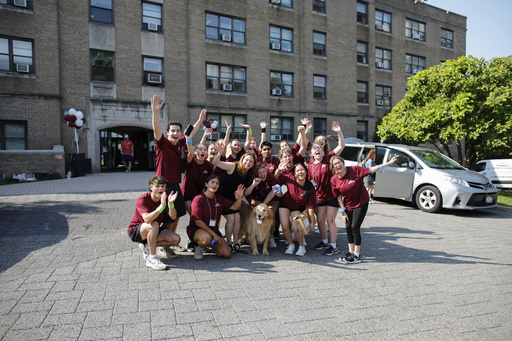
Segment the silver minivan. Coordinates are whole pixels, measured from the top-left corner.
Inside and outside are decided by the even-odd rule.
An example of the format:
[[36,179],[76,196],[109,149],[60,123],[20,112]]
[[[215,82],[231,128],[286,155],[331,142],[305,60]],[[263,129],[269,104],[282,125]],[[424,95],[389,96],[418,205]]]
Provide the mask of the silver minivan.
[[388,161],[396,154],[398,158],[394,164],[377,172],[374,193],[375,197],[402,199],[413,203],[425,212],[439,212],[442,208],[451,209],[476,209],[496,207],[498,191],[488,178],[478,173],[467,169],[443,154],[427,148],[398,145],[391,145],[374,143],[347,144],[341,156],[347,157],[346,166],[353,165],[362,160],[368,151],[372,148],[376,148],[377,155],[375,164],[381,164]]

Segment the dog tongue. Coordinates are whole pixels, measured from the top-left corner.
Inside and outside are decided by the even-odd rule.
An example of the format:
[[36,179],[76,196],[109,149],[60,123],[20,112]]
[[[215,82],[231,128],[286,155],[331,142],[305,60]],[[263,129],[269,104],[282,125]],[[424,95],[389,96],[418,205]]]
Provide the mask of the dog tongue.
[[262,224],[263,220],[261,219],[257,219],[257,222],[258,224]]

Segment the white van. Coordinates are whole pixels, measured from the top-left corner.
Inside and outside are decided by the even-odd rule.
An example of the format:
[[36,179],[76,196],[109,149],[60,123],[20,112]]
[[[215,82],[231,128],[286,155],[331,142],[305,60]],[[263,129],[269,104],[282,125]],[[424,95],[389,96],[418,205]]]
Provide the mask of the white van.
[[508,189],[512,189],[512,159],[490,159],[486,160],[482,160],[477,162],[475,166],[474,170],[488,177],[497,188]]

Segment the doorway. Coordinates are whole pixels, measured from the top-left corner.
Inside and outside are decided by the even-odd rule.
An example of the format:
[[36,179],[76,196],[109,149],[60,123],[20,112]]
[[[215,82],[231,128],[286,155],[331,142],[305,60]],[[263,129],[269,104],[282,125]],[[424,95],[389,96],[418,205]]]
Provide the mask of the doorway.
[[155,156],[153,132],[147,129],[130,127],[115,127],[100,131],[100,163],[102,172],[116,172],[125,170],[122,160],[121,142],[123,141],[124,135],[128,135],[134,146],[134,159],[132,167],[132,171],[151,171],[155,170]]

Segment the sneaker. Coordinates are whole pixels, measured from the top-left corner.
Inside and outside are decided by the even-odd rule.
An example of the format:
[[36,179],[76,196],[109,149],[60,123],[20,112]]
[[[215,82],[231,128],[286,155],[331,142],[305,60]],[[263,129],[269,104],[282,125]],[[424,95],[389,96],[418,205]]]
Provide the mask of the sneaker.
[[168,246],[166,247],[158,247],[157,250],[157,256],[161,258],[168,259],[170,259],[178,257],[178,255]]
[[361,261],[362,261],[360,256],[356,256],[355,254],[351,254],[350,256],[346,257],[343,258],[343,261],[349,264],[352,264],[361,263]]
[[285,254],[293,255],[295,250],[295,246],[292,242],[292,244],[290,244],[287,248],[285,252]]
[[303,236],[303,245],[304,247],[308,245],[306,241],[305,236]]
[[375,200],[374,199],[370,199],[369,202],[370,204],[374,204],[375,202]]
[[202,260],[203,258],[204,248],[199,246],[196,246],[195,248],[194,259],[198,260]]
[[142,251],[144,260],[146,260],[147,259],[149,255],[149,251],[146,249],[145,244],[141,243],[139,243],[139,249]]
[[327,248],[331,245],[329,243],[325,243],[322,241],[321,241],[313,248],[316,250],[321,250],[325,248]]
[[327,249],[323,252],[323,255],[328,256],[332,255],[337,254],[339,253],[339,249],[337,247],[335,248],[331,245],[329,245]]
[[148,257],[146,261],[146,266],[156,270],[165,270],[167,267],[167,265],[162,262],[158,257],[154,258],[152,258]]
[[270,237],[268,243],[268,247],[271,248],[277,248],[277,245],[273,237]]
[[306,250],[305,246],[299,246],[299,247],[296,253],[294,254],[297,256],[304,256],[306,254]]
[[186,250],[189,252],[193,252],[195,249],[196,245],[193,241],[189,241],[187,245]]

